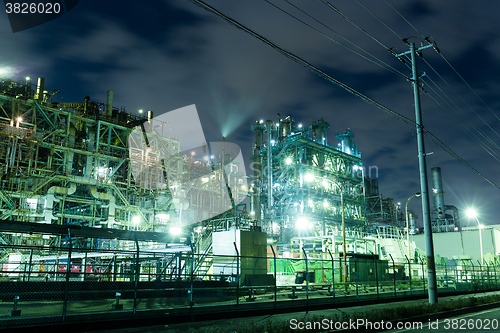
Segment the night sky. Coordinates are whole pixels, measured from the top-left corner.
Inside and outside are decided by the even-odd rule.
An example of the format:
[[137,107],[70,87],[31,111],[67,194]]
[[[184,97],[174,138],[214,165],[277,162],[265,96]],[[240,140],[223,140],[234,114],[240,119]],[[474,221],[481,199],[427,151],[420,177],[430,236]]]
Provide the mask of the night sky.
[[[61,90],[55,100],[82,102],[85,95],[98,102],[105,102],[107,90],[115,91],[114,107],[126,106],[128,112],[135,113],[140,109],[151,110],[157,115],[195,103],[208,141],[221,141],[223,135],[242,148],[246,159],[250,157],[253,140],[252,124],[258,119],[277,119],[277,114],[290,115],[303,124],[322,118],[330,123],[329,144],[336,145],[335,132],[341,132],[349,127],[353,130],[365,167],[377,166],[380,193],[403,204],[410,195],[420,191],[415,130],[411,127],[310,72],[249,35],[186,0],[142,1],[86,0],[64,15],[51,22],[13,34],[6,14],[0,14],[0,67],[8,70],[11,77],[20,81],[26,76],[46,78],[46,88]],[[375,100],[411,119],[415,119],[412,87],[406,78],[412,71],[386,49],[391,48],[397,53],[408,51],[408,46],[400,39],[415,36],[409,40],[419,45],[424,36],[432,36],[440,49],[442,57],[431,48],[423,50],[424,60],[418,59],[419,70],[426,73],[423,87],[442,107],[433,102],[426,94],[422,94],[423,126],[494,183],[500,184],[499,164],[500,156],[500,101],[497,96],[500,86],[500,31],[498,27],[499,1],[434,0],[402,1],[388,0],[330,1],[340,12],[366,32],[362,31],[319,0],[295,1],[274,0],[272,3],[361,54],[379,63],[373,55],[388,65],[378,66],[325,37],[263,0],[207,0],[208,4]],[[500,191],[426,138],[427,161],[429,180],[431,167],[442,167],[445,204],[457,206],[462,213],[462,226],[476,225],[465,217],[464,210],[473,205],[477,210],[481,224],[497,224],[500,212],[499,197]],[[420,198],[414,198],[411,206],[421,217]],[[474,90],[470,90],[444,59],[450,63]],[[406,18],[418,31],[408,24]]]

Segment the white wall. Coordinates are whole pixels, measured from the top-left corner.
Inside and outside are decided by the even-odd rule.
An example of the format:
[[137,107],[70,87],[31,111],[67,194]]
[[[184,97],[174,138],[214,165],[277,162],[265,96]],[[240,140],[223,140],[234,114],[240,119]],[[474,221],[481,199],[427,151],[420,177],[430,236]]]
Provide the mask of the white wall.
[[[434,254],[450,259],[462,256],[472,256],[474,263],[481,259],[480,248],[479,228],[474,227],[469,227],[460,232],[437,233],[433,233]],[[481,230],[482,240],[483,256],[489,253],[496,255],[500,255],[500,225],[486,226]],[[415,241],[417,247],[424,251],[426,250],[426,240],[424,234],[410,235],[412,241]]]

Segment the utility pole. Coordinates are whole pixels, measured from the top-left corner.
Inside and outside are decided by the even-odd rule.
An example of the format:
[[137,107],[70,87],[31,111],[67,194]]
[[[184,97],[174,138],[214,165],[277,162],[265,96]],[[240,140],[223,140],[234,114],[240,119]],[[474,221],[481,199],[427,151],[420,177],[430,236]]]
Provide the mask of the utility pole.
[[421,189],[424,231],[426,240],[427,273],[428,279],[428,291],[429,303],[433,304],[437,303],[437,285],[432,234],[432,227],[430,217],[428,183],[427,178],[425,146],[424,145],[422,117],[420,105],[419,80],[416,58],[416,53],[427,48],[432,47],[439,52],[435,45],[430,43],[417,49],[415,47],[415,43],[409,43],[410,51],[395,55],[399,58],[407,54],[411,54],[412,70],[412,77],[410,80],[413,86],[416,121],[417,142]]

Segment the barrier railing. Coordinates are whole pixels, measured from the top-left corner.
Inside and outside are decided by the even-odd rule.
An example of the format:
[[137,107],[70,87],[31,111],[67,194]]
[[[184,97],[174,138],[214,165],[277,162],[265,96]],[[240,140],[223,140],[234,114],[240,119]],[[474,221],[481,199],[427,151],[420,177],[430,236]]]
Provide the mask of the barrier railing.
[[[97,250],[74,248],[69,241],[61,247],[0,246],[0,327],[53,322],[67,322],[89,318],[115,318],[119,315],[128,316],[148,311],[167,310],[171,313],[196,309],[233,305],[243,309],[258,301],[260,307],[276,308],[287,302],[295,302],[298,306],[373,299],[401,298],[427,293],[426,266],[422,261],[410,262],[382,261],[375,256],[347,255],[347,280],[344,279],[344,259],[329,252],[317,258],[303,251],[302,258],[282,258],[272,249],[273,255],[269,257],[221,256],[176,252],[175,248],[157,249],[141,249],[138,241],[135,248],[127,250]],[[452,262],[436,264],[438,293],[455,293],[500,289],[500,266],[496,263]],[[207,259],[211,266],[201,274],[197,274],[194,263]]]

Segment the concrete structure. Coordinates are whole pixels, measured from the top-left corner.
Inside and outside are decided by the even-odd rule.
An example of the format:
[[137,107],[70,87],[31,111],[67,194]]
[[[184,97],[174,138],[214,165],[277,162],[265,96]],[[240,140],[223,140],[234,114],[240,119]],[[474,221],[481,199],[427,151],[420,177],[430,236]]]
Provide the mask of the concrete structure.
[[[435,254],[450,259],[461,259],[463,258],[472,259],[473,263],[479,265],[481,257],[480,240],[479,235],[480,229],[477,227],[463,227],[461,232],[434,233],[434,246]],[[492,262],[500,263],[500,225],[485,226],[481,229],[482,235],[482,242],[484,259],[488,264]],[[415,242],[418,248],[425,250],[425,239],[422,233],[417,235],[411,235],[411,240]]]

